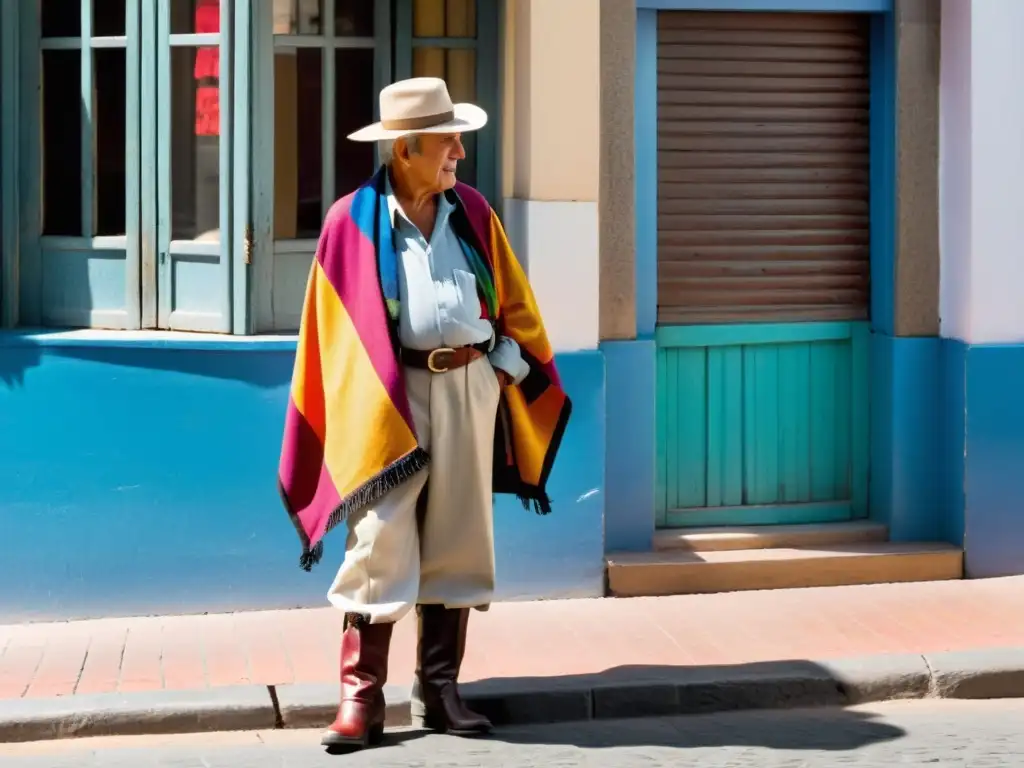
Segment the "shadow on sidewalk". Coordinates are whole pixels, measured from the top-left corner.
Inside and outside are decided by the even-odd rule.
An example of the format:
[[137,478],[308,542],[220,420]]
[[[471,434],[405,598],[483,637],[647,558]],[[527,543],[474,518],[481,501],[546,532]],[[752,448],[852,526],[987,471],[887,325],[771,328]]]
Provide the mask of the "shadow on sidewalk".
[[[848,751],[904,737],[904,730],[877,720],[869,711],[847,709],[870,695],[879,698],[877,691],[866,691],[825,666],[809,661],[780,661],[737,665],[684,667],[631,665],[612,668],[598,674],[543,678],[488,679],[460,686],[473,708],[490,716],[498,729],[489,740],[515,744],[557,744],[587,748],[641,747],[689,748],[723,746],[742,746],[787,750]],[[418,731],[389,737],[389,743],[420,737]],[[538,721],[565,721],[549,725],[526,725]]]
[[755,747],[775,750],[844,752],[857,750],[870,745],[896,740],[906,735],[903,729],[875,720],[871,713],[834,708],[788,710],[754,710],[714,715],[663,717],[618,721],[610,728],[608,722],[590,721],[545,727],[542,731],[527,727],[500,729],[489,740],[511,744],[538,744],[572,746],[590,749],[643,747],[689,749],[716,747]]

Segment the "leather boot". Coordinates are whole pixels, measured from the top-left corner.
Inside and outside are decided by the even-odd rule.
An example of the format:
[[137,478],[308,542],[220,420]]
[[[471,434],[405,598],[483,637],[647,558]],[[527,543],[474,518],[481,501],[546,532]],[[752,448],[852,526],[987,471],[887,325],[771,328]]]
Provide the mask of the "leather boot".
[[419,615],[419,636],[416,673],[411,704],[412,724],[419,727],[460,736],[473,736],[489,733],[493,726],[487,718],[472,711],[466,705],[459,694],[457,682],[465,650],[466,634],[470,608],[450,609],[442,605],[422,605],[417,608]]
[[330,747],[364,748],[380,742],[383,736],[385,717],[385,703],[383,689],[387,676],[389,647],[393,628],[393,623],[371,624],[363,615],[346,613],[341,650],[341,701],[336,720],[322,735],[322,745]]

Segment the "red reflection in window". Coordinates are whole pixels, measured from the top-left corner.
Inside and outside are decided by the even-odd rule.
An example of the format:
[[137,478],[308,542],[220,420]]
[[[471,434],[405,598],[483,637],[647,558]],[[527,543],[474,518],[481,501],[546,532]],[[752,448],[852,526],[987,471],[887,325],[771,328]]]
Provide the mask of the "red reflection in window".
[[[220,59],[218,47],[206,46],[198,49],[196,54],[194,75],[196,82],[196,121],[195,132],[197,136],[219,136],[219,67]],[[195,12],[195,33],[200,34],[220,33],[220,0],[198,0]]]

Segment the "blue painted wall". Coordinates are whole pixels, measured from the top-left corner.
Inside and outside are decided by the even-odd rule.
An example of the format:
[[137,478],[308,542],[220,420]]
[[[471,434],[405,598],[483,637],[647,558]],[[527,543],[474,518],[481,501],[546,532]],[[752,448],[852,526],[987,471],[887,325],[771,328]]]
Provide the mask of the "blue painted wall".
[[[323,563],[309,575],[298,569],[299,543],[277,497],[275,475],[293,354],[288,342],[227,341],[179,345],[67,343],[67,338],[0,333],[0,617],[0,621],[321,605],[344,546],[344,533],[330,534]],[[500,599],[594,596],[603,594],[604,366],[601,352],[560,355],[557,362],[575,408],[550,484],[555,511],[545,518],[526,511],[513,499],[500,499],[495,511]]]
[[606,382],[607,418],[605,448],[606,482],[604,531],[606,551],[644,551],[650,549],[655,526],[655,457],[656,347],[653,339],[632,341],[604,342],[601,347],[606,363]]
[[872,364],[876,371],[873,394],[871,504],[872,516],[888,524],[894,540],[943,540],[964,547],[966,576],[973,578],[1024,574],[1024,400],[1020,396],[1020,382],[1024,380],[1024,345],[968,345],[956,340],[929,338],[895,338],[877,333],[873,338]]
[[938,377],[940,412],[938,419],[942,429],[941,449],[942,455],[939,465],[944,473],[938,486],[942,494],[942,523],[943,539],[963,546],[965,526],[965,489],[964,485],[966,440],[966,346],[959,341],[943,339],[941,343],[941,369]]
[[[963,462],[965,565],[968,576],[976,578],[1024,574],[1024,400],[1021,396],[1021,384],[1024,380],[1024,345],[988,345],[966,346],[952,340],[948,370],[955,381],[965,381],[964,408],[958,412],[965,415]],[[964,375],[959,376],[961,358]]]
[[946,540],[960,545],[962,537],[944,523],[951,513],[942,481],[944,456],[944,388],[941,339],[935,338],[893,337],[882,333],[873,333],[871,340],[871,453],[870,516],[887,524],[893,541],[927,541]]

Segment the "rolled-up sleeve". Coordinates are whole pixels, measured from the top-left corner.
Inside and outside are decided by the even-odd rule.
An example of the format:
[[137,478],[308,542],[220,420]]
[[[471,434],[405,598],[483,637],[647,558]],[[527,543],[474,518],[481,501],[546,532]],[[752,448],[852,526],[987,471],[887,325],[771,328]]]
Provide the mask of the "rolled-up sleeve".
[[488,356],[492,366],[505,372],[512,378],[514,384],[520,384],[530,372],[530,365],[523,359],[520,348],[517,342],[509,337],[502,336],[497,339],[494,347]]

